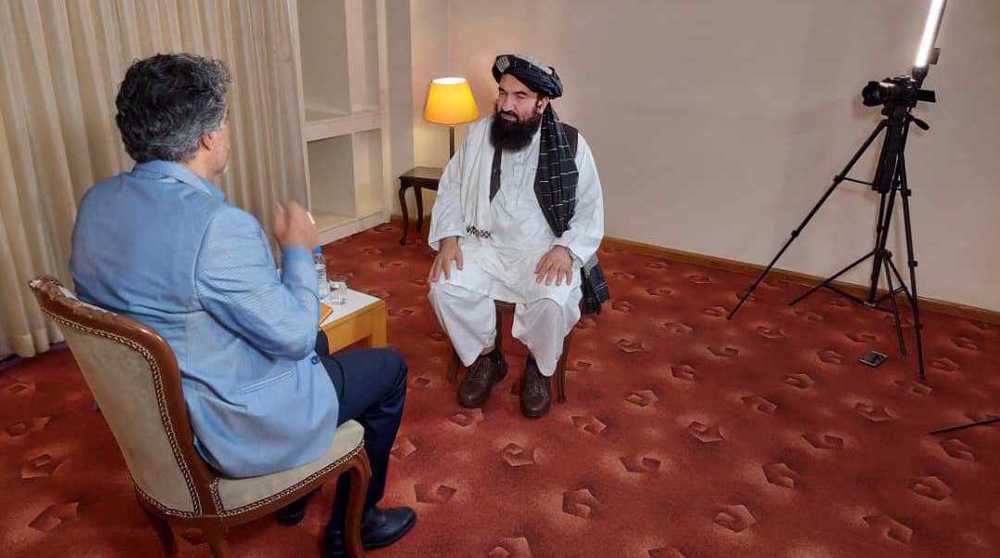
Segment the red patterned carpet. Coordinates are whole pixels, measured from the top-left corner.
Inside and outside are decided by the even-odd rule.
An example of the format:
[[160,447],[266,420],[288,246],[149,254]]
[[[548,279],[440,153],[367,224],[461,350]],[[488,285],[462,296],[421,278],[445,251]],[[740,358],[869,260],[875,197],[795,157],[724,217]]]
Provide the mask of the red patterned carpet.
[[[598,318],[581,321],[569,359],[568,402],[536,422],[521,418],[515,393],[526,353],[514,341],[506,348],[512,371],[482,412],[462,410],[454,401],[454,387],[443,381],[449,350],[425,297],[430,254],[423,244],[400,247],[398,225],[384,225],[327,247],[334,270],[347,272],[350,285],[388,300],[390,341],[410,363],[408,407],[394,455],[386,503],[413,505],[420,515],[415,531],[394,547],[371,553],[377,557],[732,557],[842,558],[875,556],[1000,557],[1000,427],[983,427],[937,438],[926,433],[939,426],[1000,414],[1000,327],[939,315],[927,316],[928,385],[916,384],[913,362],[900,359],[888,318],[820,292],[795,309],[785,305],[802,288],[776,281],[766,285],[733,322],[724,319],[749,277],[617,251],[602,252],[614,300]],[[67,350],[0,369],[0,556],[36,557],[158,556],[160,547],[134,499],[123,461]],[[269,518],[238,529],[231,536],[238,557],[316,556],[333,489],[328,485],[300,527],[286,529]],[[877,370],[858,365],[856,358],[872,346],[890,354],[890,360]],[[180,543],[180,556],[210,556],[207,547]]]

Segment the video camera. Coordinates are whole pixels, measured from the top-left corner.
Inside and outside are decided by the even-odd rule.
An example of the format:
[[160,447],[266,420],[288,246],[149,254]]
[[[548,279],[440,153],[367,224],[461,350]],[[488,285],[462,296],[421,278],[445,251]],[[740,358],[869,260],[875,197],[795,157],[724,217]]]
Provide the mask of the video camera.
[[863,105],[871,107],[882,105],[889,105],[909,107],[915,107],[918,101],[927,102],[936,102],[936,97],[933,91],[921,89],[917,80],[910,76],[905,75],[891,78],[886,78],[880,81],[869,81],[862,91]]

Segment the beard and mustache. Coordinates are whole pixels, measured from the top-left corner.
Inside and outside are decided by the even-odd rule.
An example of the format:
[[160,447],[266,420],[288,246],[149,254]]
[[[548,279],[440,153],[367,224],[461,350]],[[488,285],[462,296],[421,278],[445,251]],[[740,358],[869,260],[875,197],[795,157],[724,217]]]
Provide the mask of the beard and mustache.
[[[539,112],[530,118],[522,121],[513,112],[504,112],[495,109],[490,131],[490,141],[494,148],[510,151],[518,151],[528,146],[540,126],[543,112]],[[503,115],[513,116],[514,120],[507,120]]]

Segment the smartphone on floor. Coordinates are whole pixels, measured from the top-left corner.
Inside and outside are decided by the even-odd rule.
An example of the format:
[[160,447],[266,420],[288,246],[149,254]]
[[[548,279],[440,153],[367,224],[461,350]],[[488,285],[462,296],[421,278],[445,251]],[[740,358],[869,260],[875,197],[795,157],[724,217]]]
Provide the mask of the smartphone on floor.
[[867,353],[858,359],[861,363],[871,367],[877,367],[887,360],[887,354],[872,350]]

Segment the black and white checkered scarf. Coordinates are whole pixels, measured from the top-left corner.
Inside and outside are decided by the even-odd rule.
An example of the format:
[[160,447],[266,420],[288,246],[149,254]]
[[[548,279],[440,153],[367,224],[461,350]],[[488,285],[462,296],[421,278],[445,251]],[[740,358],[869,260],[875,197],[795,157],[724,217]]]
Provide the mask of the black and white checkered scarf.
[[576,207],[576,190],[578,178],[578,172],[573,151],[569,144],[564,129],[559,123],[557,116],[550,103],[543,114],[541,125],[539,155],[534,187],[541,209],[557,238],[568,228]]

